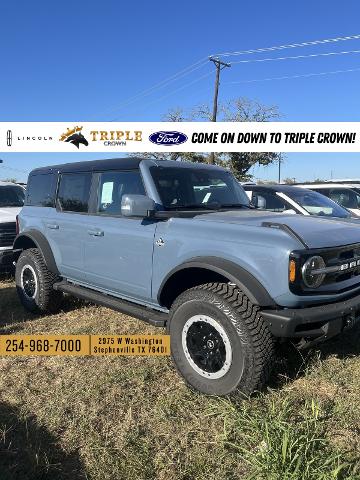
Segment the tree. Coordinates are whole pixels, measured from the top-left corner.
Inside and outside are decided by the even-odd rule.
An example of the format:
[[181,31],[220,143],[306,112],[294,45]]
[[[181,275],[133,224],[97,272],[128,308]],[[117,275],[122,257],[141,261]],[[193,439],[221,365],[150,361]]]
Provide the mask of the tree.
[[296,183],[295,178],[293,178],[287,177],[289,178],[285,178],[283,181],[284,184],[292,185]]
[[2,181],[12,183],[17,183],[17,179],[15,178],[7,178]]
[[[236,122],[262,122],[277,120],[280,116],[277,106],[266,106],[254,101],[244,98],[238,98],[219,105],[218,116],[219,121]],[[270,152],[261,153],[257,152],[224,152],[215,154],[215,163],[226,168],[229,168],[238,179],[244,181],[250,180],[252,176],[249,172],[250,168],[256,164],[265,166],[282,160],[282,154],[278,153]],[[191,121],[207,121],[211,119],[212,115],[211,108],[207,105],[199,105],[191,111],[187,113],[182,108],[177,108],[169,111],[163,118],[164,121],[174,122]],[[143,156],[160,160],[181,160],[205,163],[208,161],[209,153],[181,152],[150,152],[140,154]]]

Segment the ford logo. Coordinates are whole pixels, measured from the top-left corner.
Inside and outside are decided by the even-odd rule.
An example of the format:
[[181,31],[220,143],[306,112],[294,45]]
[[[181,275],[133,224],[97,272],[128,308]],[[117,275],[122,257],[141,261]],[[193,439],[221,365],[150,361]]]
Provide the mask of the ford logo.
[[154,133],[149,136],[149,140],[153,143],[159,145],[171,146],[172,145],[179,145],[187,141],[188,137],[184,134],[180,132],[174,131],[159,131]]

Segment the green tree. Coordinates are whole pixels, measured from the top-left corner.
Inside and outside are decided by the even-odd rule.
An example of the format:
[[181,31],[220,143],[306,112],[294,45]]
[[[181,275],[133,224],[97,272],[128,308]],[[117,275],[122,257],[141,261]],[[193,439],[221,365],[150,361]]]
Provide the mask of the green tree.
[[[219,105],[218,116],[218,121],[237,122],[259,122],[274,121],[280,117],[278,108],[274,106],[266,106],[254,101],[244,98],[238,98]],[[282,154],[278,153],[268,152],[261,153],[257,152],[223,152],[215,154],[215,163],[231,170],[238,179],[244,181],[249,180],[253,177],[249,172],[250,168],[256,164],[266,166],[283,160]],[[187,112],[180,108],[176,108],[169,111],[163,118],[164,121],[174,122],[191,121],[209,121],[212,115],[211,108],[207,105],[200,105]],[[159,160],[180,160],[206,163],[210,154],[206,152],[201,153],[189,152],[148,152],[139,154],[148,158],[153,158]]]

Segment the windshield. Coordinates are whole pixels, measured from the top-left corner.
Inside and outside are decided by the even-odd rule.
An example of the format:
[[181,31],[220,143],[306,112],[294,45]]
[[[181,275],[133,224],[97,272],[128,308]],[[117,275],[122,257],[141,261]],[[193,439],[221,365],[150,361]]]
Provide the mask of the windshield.
[[15,185],[0,185],[0,207],[21,207],[24,205],[25,193],[24,189],[22,187]]
[[294,188],[294,190],[286,192],[286,195],[297,203],[306,210],[309,214],[314,215],[327,216],[343,218],[348,218],[352,216],[351,213],[327,197],[321,194],[314,191],[304,190],[300,188]]
[[166,209],[195,208],[214,209],[225,207],[235,207],[249,206],[249,200],[245,192],[231,173],[224,170],[220,170],[207,168],[184,168],[178,167],[165,168],[161,167],[151,167],[150,170],[161,199],[162,203]]

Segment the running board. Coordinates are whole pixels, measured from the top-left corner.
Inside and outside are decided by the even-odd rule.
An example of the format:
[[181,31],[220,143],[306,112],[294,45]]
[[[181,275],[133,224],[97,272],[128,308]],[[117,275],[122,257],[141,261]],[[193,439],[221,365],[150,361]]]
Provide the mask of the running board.
[[65,293],[88,301],[120,312],[144,321],[154,326],[161,327],[165,327],[168,317],[167,313],[157,311],[150,308],[133,303],[108,295],[92,290],[88,288],[76,285],[64,281],[53,284],[54,289]]

